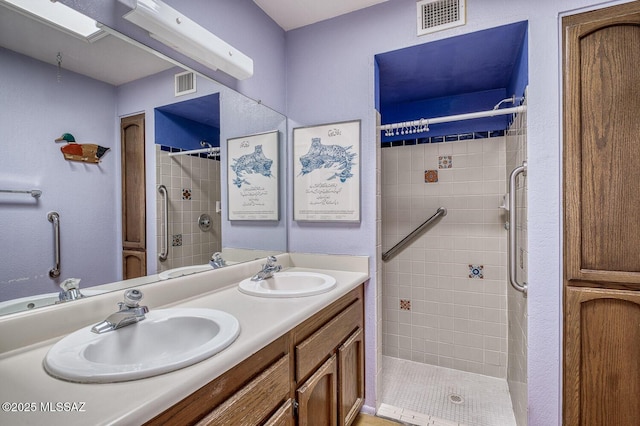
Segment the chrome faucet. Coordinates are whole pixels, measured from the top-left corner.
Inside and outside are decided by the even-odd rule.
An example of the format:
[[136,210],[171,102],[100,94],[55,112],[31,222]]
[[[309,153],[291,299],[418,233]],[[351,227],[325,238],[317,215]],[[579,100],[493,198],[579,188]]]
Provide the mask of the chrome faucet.
[[60,303],[74,300],[79,299],[85,297],[80,291],[80,279],[74,278],[70,278],[63,281],[60,285],[61,290],[59,293],[59,300],[55,303]]
[[217,269],[226,266],[226,262],[222,257],[221,253],[219,252],[215,252],[212,256],[210,261],[209,262],[210,265],[215,269]]
[[280,271],[283,267],[280,265],[276,265],[277,260],[275,256],[270,256],[266,258],[267,263],[263,265],[263,269],[256,274],[250,279],[253,281],[258,281],[267,279],[272,277],[274,273]]
[[136,289],[131,289],[124,292],[124,302],[119,302],[118,304],[119,310],[111,315],[101,322],[92,327],[91,331],[95,333],[100,334],[111,331],[136,323],[145,319],[145,314],[149,311],[147,306],[139,306],[139,302],[142,300],[143,294],[142,292]]

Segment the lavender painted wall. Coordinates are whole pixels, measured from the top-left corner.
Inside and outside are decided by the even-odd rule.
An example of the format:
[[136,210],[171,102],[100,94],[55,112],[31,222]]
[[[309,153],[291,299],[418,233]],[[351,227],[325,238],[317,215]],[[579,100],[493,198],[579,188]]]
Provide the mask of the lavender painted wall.
[[[0,136],[3,148],[0,158],[0,189],[40,189],[44,192],[38,200],[23,194],[0,194],[0,233],[3,247],[0,251],[0,301],[40,293],[58,292],[58,282],[70,277],[81,278],[81,288],[117,280],[121,262],[118,246],[119,234],[114,229],[116,211],[115,205],[116,169],[120,158],[114,153],[116,92],[114,87],[63,69],[58,83],[57,68],[1,48],[2,78],[0,82]],[[78,143],[94,143],[111,148],[99,164],[65,161],[60,150],[62,144],[53,141],[66,132],[72,133]],[[61,276],[54,280],[47,275],[53,265],[53,226],[46,218],[49,211],[59,211],[61,227]],[[103,243],[96,248],[95,241]]]

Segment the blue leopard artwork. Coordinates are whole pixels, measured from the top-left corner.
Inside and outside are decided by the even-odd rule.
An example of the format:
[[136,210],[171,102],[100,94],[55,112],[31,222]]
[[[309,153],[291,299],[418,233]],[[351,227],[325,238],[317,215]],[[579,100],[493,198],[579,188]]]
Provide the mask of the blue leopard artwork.
[[244,177],[244,175],[251,174],[259,174],[266,177],[272,177],[271,168],[274,161],[266,157],[262,149],[262,145],[255,145],[253,153],[243,155],[237,159],[233,159],[233,163],[230,168],[235,172],[236,177],[232,182],[239,188],[241,188],[243,184],[251,185]]
[[337,178],[343,183],[348,179],[353,177],[351,170],[354,165],[354,159],[358,154],[351,152],[352,146],[345,147],[338,145],[323,145],[320,138],[312,138],[312,142],[308,152],[300,157],[302,169],[299,175],[306,175],[318,169],[335,167],[338,170],[326,180],[331,180]]

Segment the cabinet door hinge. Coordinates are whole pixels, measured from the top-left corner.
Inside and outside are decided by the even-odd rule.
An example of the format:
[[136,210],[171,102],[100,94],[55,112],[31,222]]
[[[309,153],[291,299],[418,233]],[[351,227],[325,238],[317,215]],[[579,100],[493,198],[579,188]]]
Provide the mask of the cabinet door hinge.
[[294,417],[297,418],[298,416],[298,410],[299,404],[297,400],[293,400],[292,402],[293,412]]

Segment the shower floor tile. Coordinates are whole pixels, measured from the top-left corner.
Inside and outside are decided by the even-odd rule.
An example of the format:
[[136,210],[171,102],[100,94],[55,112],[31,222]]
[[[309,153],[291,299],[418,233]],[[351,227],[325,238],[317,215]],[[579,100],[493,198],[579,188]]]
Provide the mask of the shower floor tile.
[[512,426],[516,425],[506,380],[421,363],[383,356],[381,405],[377,415],[414,425],[445,426]]

